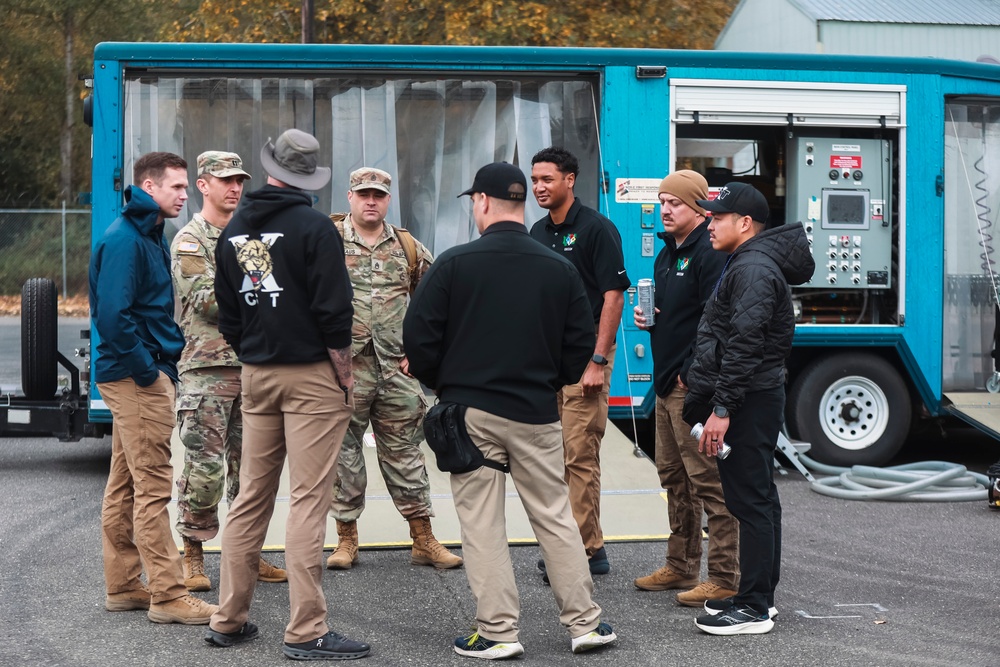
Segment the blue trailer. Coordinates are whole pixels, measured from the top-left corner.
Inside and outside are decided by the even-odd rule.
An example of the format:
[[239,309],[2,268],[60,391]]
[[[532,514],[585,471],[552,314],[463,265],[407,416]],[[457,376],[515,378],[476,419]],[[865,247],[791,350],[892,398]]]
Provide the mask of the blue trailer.
[[[804,222],[818,267],[811,283],[793,290],[799,320],[789,367],[787,426],[793,436],[811,443],[814,457],[834,464],[883,463],[900,449],[915,418],[955,413],[1000,438],[1000,420],[990,405],[995,390],[996,262],[992,233],[1000,203],[1000,65],[931,59],[620,49],[402,46],[107,43],[96,46],[90,105],[93,129],[93,240],[119,215],[135,159],[151,150],[178,152],[190,162],[205,149],[240,152],[257,184],[264,179],[258,149],[270,138],[293,125],[317,135],[334,173],[330,185],[314,194],[320,211],[346,211],[347,174],[361,165],[380,167],[395,175],[390,221],[408,228],[435,253],[476,236],[467,200],[456,198],[482,164],[506,159],[530,173],[530,157],[548,144],[565,146],[581,159],[576,195],[611,218],[620,230],[629,274],[634,280],[652,276],[653,258],[661,247],[656,185],[673,168],[697,168],[715,188],[732,179],[751,183],[766,194],[777,221]],[[611,390],[611,417],[629,422],[651,419],[654,401],[648,335],[631,325],[635,293],[628,291]],[[89,386],[89,423],[111,420],[95,387]],[[544,213],[530,200],[528,224]]]

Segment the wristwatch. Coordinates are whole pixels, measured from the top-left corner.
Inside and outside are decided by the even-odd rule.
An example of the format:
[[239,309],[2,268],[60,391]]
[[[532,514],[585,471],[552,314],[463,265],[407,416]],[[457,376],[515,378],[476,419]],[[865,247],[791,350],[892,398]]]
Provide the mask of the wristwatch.
[[592,361],[597,364],[603,366],[608,365],[608,360],[603,356],[599,354],[594,354],[592,357]]
[[722,406],[713,406],[713,414],[719,418],[724,419],[729,417],[729,413],[728,409]]

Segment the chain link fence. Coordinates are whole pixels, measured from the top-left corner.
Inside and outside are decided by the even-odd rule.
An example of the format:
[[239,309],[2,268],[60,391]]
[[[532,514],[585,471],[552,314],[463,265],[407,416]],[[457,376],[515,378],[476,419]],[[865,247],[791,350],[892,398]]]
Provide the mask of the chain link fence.
[[23,283],[29,278],[36,277],[49,278],[55,282],[58,294],[63,298],[88,294],[88,268],[91,244],[91,211],[87,209],[26,209],[8,208],[0,210],[0,296],[20,295]]

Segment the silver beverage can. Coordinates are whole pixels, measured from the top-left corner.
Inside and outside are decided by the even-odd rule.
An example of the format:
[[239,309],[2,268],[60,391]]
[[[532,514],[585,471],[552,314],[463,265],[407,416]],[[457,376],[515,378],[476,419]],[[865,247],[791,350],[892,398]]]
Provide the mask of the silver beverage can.
[[[716,458],[724,459],[731,453],[731,447],[724,442],[719,447]],[[700,439],[704,428],[702,423],[696,423],[691,429],[690,433],[693,438]]]
[[654,284],[652,279],[646,278],[642,278],[637,283],[638,305],[647,321],[647,326],[652,326],[655,317],[654,296]]

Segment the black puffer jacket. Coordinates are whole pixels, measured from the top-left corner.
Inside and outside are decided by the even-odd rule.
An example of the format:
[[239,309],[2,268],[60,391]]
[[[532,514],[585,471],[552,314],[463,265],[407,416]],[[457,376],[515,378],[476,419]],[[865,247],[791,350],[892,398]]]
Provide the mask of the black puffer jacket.
[[789,285],[801,284],[811,278],[815,265],[802,225],[797,223],[764,231],[743,244],[731,255],[714,294],[709,299],[699,324],[693,362],[688,373],[689,401],[738,411],[747,392],[773,388],[784,384],[784,362],[790,352],[795,326]]

